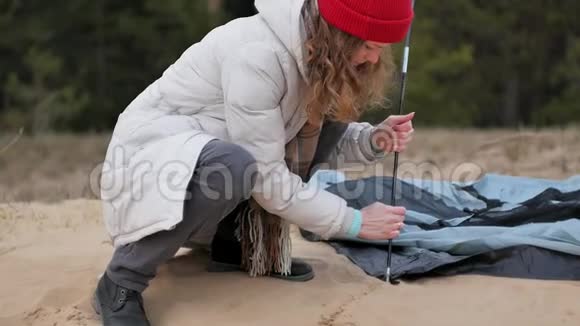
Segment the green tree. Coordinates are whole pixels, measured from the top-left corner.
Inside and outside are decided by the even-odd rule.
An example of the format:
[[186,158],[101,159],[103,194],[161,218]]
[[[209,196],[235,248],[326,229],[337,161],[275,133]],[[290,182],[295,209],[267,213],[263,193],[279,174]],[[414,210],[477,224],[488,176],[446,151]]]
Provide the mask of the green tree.
[[[516,126],[524,124],[549,125],[580,121],[580,111],[573,98],[578,89],[579,70],[573,68],[578,66],[577,38],[580,33],[580,22],[575,18],[580,11],[580,3],[575,1],[532,0],[524,2],[470,0],[451,0],[443,2],[418,1],[413,31],[406,110],[418,112],[417,121],[421,124],[448,126]],[[373,120],[384,114],[373,111],[366,116]],[[390,97],[396,99],[397,89]]]
[[[210,29],[232,15],[250,15],[253,8],[251,0],[225,0],[221,2],[231,13],[208,14],[207,1],[175,0],[73,0],[0,0],[0,129],[25,127],[27,132],[43,132],[49,130],[99,131],[112,129],[119,113],[191,45],[203,38]],[[580,109],[575,98],[580,90],[580,21],[576,18],[580,13],[580,1],[531,0],[523,1],[446,0],[442,1],[417,1],[410,60],[406,111],[417,111],[417,124],[461,127],[466,126],[508,126],[531,125],[544,126],[580,122]],[[391,111],[370,110],[363,119],[379,122],[396,109],[398,90],[388,95],[392,100]],[[396,45],[396,58],[400,58],[401,46]]]
[[0,18],[0,51],[3,55],[0,79],[2,104],[0,111],[0,124],[4,128],[25,126],[27,131],[56,129],[75,130],[106,130],[113,126],[119,113],[148,85],[160,76],[164,70],[188,47],[201,39],[218,20],[208,14],[206,1],[170,0],[162,2],[151,0],[142,1],[84,0],[67,1],[59,0],[50,2],[35,0],[28,1],[0,0],[0,8],[4,9]]

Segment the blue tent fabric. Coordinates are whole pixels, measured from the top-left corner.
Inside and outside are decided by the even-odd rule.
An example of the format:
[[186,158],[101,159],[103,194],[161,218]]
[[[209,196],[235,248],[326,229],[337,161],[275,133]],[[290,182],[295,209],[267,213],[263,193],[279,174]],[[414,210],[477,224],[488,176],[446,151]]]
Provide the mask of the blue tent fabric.
[[[490,174],[475,182],[459,183],[413,179],[399,180],[397,204],[407,208],[406,222],[400,237],[393,241],[395,248],[392,270],[395,277],[415,276],[439,270],[446,275],[455,271],[485,271],[492,274],[491,262],[496,261],[496,275],[509,276],[510,265],[513,275],[522,277],[521,268],[528,270],[527,277],[542,278],[580,278],[565,266],[556,266],[548,271],[537,264],[568,261],[568,265],[580,267],[580,175],[561,181],[537,179]],[[323,174],[315,174],[313,178],[329,191],[345,198],[351,207],[362,208],[374,202],[390,203],[392,178],[388,177],[376,177],[333,183],[327,180],[343,180],[341,176],[333,176],[328,171]],[[384,278],[386,250],[387,241],[367,241],[359,239],[332,239],[331,245],[371,275]],[[313,236],[303,232],[310,240],[315,240]]]

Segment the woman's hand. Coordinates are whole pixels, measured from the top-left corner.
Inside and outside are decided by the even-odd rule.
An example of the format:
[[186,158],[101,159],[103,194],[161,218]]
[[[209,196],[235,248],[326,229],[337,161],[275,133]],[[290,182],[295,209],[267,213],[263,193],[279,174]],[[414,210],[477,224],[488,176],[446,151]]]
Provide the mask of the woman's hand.
[[403,223],[406,211],[405,207],[396,207],[390,206],[377,202],[366,207],[361,210],[362,216],[362,226],[358,237],[362,239],[373,240],[387,240],[395,238],[399,236]]
[[412,120],[416,114],[414,112],[406,115],[391,115],[383,122],[376,127],[371,136],[371,145],[377,150],[381,150],[385,152],[403,152],[406,150],[407,146],[412,140],[412,135],[414,131]]

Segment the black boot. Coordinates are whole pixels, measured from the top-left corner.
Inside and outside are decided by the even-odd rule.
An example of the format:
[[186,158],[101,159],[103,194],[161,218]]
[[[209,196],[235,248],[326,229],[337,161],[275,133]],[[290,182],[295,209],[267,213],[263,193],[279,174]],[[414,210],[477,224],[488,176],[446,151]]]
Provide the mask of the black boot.
[[114,283],[105,273],[100,279],[93,298],[93,307],[98,315],[100,315],[104,326],[151,326],[146,316],[143,303],[143,299],[140,292],[124,288]]
[[[211,245],[211,257],[208,269],[209,272],[222,272],[241,271],[241,243],[235,238],[235,233],[237,226],[235,219],[237,215],[238,209],[236,209],[219,223],[218,228]],[[314,278],[314,272],[311,266],[303,260],[293,258],[292,262],[290,275],[284,275],[277,273],[271,273],[269,276],[291,281],[302,282],[308,281]]]

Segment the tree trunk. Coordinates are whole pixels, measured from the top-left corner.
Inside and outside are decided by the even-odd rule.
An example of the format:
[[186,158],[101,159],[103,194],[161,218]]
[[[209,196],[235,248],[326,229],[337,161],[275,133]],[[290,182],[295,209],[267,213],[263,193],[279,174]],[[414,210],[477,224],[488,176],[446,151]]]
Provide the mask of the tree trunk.
[[220,0],[209,0],[208,3],[208,9],[210,13],[215,13],[219,11],[222,6],[222,1]]
[[501,113],[501,120],[503,126],[517,126],[520,122],[520,118],[518,113],[519,109],[519,79],[518,74],[514,73],[506,79],[504,93],[503,105],[503,109]]

